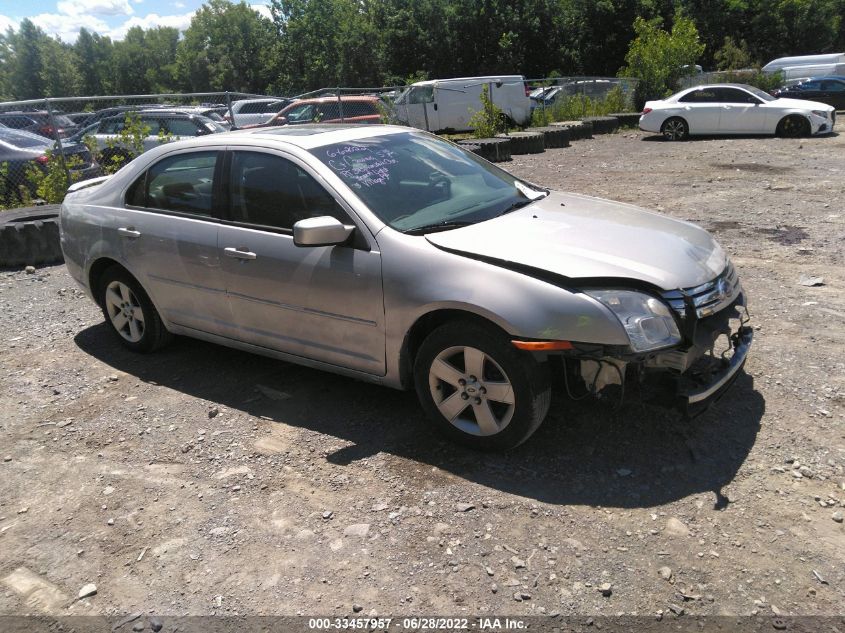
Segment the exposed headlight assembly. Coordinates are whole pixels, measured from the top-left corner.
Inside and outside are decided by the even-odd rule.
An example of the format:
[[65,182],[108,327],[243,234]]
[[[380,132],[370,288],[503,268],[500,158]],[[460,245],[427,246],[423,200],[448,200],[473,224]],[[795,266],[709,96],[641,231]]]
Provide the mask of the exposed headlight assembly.
[[678,343],[682,340],[677,324],[669,307],[659,299],[643,293],[627,290],[604,289],[586,290],[586,294],[599,301],[612,311],[626,330],[633,351],[644,352],[667,347]]

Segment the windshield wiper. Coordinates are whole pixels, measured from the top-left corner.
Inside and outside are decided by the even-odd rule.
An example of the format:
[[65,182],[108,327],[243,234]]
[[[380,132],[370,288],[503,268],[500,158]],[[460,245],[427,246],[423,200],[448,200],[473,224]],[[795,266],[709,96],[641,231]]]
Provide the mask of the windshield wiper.
[[403,231],[404,234],[409,235],[420,235],[459,228],[475,224],[475,222],[459,221],[445,221],[419,226]]
[[503,210],[499,215],[504,215],[522,208],[536,201],[536,199],[526,199],[524,200],[520,200],[515,202]]

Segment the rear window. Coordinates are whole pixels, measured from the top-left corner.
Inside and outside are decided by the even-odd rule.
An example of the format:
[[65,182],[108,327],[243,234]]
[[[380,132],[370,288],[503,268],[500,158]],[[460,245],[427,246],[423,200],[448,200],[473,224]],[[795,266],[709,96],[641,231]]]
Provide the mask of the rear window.
[[7,129],[4,129],[0,131],[0,141],[8,145],[19,148],[44,148],[50,144],[42,137],[37,137]]

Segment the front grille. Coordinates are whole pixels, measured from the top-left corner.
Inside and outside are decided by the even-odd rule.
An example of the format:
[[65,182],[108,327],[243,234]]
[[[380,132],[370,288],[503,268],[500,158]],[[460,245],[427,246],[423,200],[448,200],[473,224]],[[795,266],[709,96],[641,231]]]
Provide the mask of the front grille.
[[673,309],[681,316],[686,316],[685,296],[692,300],[698,318],[704,318],[716,313],[731,304],[741,292],[741,286],[736,272],[730,261],[721,274],[712,280],[696,287],[679,290],[664,292],[662,296]]

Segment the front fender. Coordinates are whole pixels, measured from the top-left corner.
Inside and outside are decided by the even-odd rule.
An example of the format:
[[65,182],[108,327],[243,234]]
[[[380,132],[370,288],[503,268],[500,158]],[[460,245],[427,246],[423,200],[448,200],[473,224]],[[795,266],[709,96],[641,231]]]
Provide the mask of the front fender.
[[416,322],[425,315],[438,310],[457,310],[488,320],[516,338],[543,340],[561,340],[618,346],[628,346],[629,339],[618,319],[603,305],[586,295],[531,276],[525,272],[519,272],[438,249],[423,239],[383,231],[378,235],[383,259],[386,341],[389,381],[398,380],[400,352],[407,335]]

